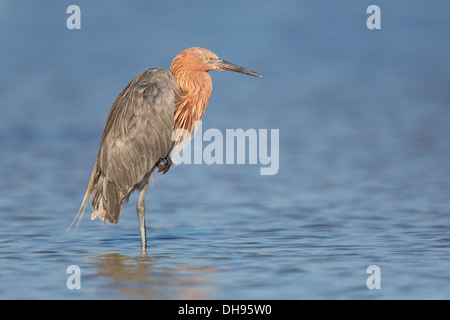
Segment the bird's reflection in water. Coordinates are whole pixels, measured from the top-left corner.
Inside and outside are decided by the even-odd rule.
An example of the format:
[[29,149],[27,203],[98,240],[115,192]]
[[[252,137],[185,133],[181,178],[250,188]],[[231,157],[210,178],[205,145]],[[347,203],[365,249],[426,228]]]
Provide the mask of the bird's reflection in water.
[[184,263],[170,262],[171,256],[159,256],[145,255],[134,257],[124,255],[117,253],[99,255],[95,257],[95,265],[99,270],[98,275],[110,275],[111,277],[109,284],[112,291],[119,290],[123,299],[208,299],[209,295],[214,289],[209,284],[206,274],[217,271],[215,267],[208,266],[204,267],[190,267]]

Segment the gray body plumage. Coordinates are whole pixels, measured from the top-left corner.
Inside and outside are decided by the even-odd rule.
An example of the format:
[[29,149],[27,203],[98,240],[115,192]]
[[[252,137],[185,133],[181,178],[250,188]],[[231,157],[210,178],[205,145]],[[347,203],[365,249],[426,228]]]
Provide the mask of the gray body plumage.
[[173,131],[174,115],[177,93],[180,89],[177,80],[169,71],[162,69],[150,69],[135,77],[116,98],[108,115],[103,134],[101,139],[93,174],[94,183],[92,192],[94,196],[92,203],[93,212],[91,218],[98,217],[106,222],[118,223],[123,203],[133,191],[146,189],[150,177],[160,160],[168,157],[173,145],[171,137]]

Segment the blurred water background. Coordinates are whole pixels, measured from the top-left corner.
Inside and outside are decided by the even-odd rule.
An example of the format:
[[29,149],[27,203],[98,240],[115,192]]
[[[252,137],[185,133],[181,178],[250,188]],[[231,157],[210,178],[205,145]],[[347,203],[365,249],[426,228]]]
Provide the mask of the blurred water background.
[[[0,299],[450,299],[450,127],[449,2],[444,0],[348,1],[91,1],[0,1]],[[142,258],[135,207],[136,194],[124,208],[119,225],[103,225],[101,221],[90,221],[88,211],[77,232],[63,236],[79,207],[92,170],[105,119],[114,98],[135,75],[151,67],[168,68],[175,54],[191,46],[207,47],[222,58],[264,74],[260,79],[229,72],[212,72],[214,89],[203,123],[203,129],[280,129],[280,170],[275,176],[260,176],[260,165],[181,165],[173,168],[164,176],[158,176],[147,196],[148,255]],[[366,29],[366,8],[373,3],[381,7],[381,30]],[[67,7],[73,3],[81,7],[81,30],[66,29]],[[66,285],[68,265],[80,266],[82,290],[69,290]],[[366,267],[377,264],[381,271],[381,290],[368,290]]]

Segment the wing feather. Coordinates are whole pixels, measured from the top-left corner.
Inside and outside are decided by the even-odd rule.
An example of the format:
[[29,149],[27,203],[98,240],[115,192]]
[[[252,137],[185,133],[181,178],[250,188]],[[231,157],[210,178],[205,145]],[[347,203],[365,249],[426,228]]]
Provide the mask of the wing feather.
[[147,183],[150,176],[159,160],[166,157],[171,151],[173,144],[171,137],[173,129],[175,107],[177,96],[176,92],[180,90],[177,80],[169,71],[162,69],[150,69],[135,77],[122,91],[115,100],[108,115],[101,139],[96,161],[85,197],[75,220],[80,215],[77,225],[82,217],[90,198],[94,194],[92,205],[93,209],[92,218],[98,217],[104,220],[115,223],[119,221],[123,201],[136,189],[142,189]]

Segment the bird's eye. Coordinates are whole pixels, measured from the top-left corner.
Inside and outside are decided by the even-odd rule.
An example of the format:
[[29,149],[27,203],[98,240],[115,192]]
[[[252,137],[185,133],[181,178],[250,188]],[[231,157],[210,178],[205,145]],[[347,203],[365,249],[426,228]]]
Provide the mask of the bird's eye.
[[205,63],[207,61],[210,59],[206,56],[203,56],[202,59]]

